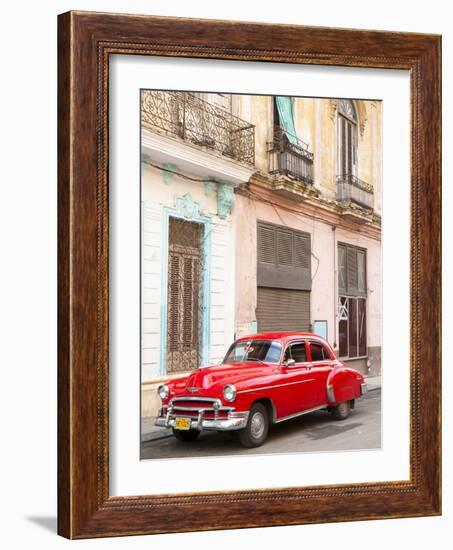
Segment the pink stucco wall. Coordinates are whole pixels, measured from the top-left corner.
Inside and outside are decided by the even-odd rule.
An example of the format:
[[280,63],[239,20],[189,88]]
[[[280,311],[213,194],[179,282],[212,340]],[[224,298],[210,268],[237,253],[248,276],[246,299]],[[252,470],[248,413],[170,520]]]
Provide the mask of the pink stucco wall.
[[367,343],[369,347],[381,346],[381,314],[382,310],[381,277],[381,242],[357,232],[348,230],[340,226],[336,227],[319,219],[301,214],[296,214],[269,204],[251,200],[243,196],[237,195],[235,205],[236,257],[236,334],[247,333],[247,329],[256,320],[257,268],[257,221],[261,220],[308,232],[311,236],[312,264],[311,321],[320,320],[328,320],[328,340],[333,345],[338,345],[338,337],[336,323],[338,297],[337,276],[337,242],[344,242],[367,249],[367,278],[368,292],[367,315]]

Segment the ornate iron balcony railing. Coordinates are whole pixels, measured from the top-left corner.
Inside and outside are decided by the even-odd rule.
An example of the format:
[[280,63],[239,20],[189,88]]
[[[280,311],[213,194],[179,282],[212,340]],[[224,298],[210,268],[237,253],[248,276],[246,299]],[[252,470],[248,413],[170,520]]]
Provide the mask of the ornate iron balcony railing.
[[143,125],[149,128],[159,130],[169,135],[176,136],[194,144],[218,151],[225,156],[250,165],[254,165],[255,159],[255,126],[231,114],[225,110],[199,98],[191,93],[172,91],[143,91],[142,96],[142,104],[141,117]]
[[285,175],[310,185],[313,185],[313,154],[308,150],[308,145],[296,137],[291,135],[293,141],[290,141],[285,131],[279,126],[274,126],[274,139],[269,144],[270,173]]
[[374,208],[374,193],[372,185],[369,184],[363,181],[351,174],[347,174],[343,175],[337,175],[336,182],[337,187],[336,196],[337,201],[342,202],[350,202],[355,203],[365,208],[373,210]]

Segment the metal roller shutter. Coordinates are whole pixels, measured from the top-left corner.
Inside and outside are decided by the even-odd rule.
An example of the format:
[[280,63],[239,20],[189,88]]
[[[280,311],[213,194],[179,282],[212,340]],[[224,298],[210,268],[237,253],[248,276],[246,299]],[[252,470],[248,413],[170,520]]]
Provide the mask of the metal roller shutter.
[[294,290],[276,288],[258,287],[257,300],[257,317],[258,329],[260,332],[281,331],[295,331],[306,332],[310,331],[310,291]]

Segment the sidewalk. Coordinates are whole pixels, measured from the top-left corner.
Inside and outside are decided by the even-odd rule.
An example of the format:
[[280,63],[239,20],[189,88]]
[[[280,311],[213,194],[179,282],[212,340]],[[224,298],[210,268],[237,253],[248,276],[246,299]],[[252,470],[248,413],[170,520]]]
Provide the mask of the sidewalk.
[[368,391],[371,391],[381,389],[381,376],[366,376],[365,374],[365,380],[368,386]]
[[154,426],[155,416],[149,416],[147,417],[143,417],[141,421],[141,442],[156,440],[169,437],[172,435],[172,430],[160,427]]

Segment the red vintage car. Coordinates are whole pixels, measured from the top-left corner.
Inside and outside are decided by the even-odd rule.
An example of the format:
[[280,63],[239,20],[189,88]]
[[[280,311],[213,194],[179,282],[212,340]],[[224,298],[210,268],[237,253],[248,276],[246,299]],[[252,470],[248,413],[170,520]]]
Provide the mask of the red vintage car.
[[261,445],[267,437],[270,425],[320,409],[329,410],[335,419],[341,420],[347,418],[357,399],[367,391],[363,375],[337,359],[331,346],[320,336],[309,333],[277,332],[257,334],[239,339],[233,343],[221,364],[197,369],[189,375],[172,381],[157,388],[162,404],[155,422],[157,426],[172,428],[176,438],[183,441],[193,441],[202,430],[237,431],[241,443],[246,447],[256,447]]

